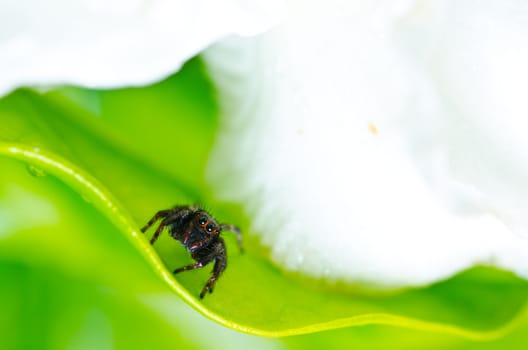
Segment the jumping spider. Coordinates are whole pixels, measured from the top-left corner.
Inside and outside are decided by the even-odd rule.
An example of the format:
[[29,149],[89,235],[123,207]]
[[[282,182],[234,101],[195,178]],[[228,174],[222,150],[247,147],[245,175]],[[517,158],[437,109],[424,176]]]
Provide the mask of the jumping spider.
[[237,227],[229,224],[218,224],[214,218],[207,212],[197,206],[177,206],[172,209],[158,211],[146,225],[141,230],[143,233],[157,221],[163,219],[149,242],[153,245],[164,228],[168,227],[169,234],[175,239],[181,242],[190,253],[196,263],[191,265],[185,266],[174,270],[174,274],[203,267],[214,261],[215,262],[212,275],[199,295],[202,300],[208,290],[211,294],[216,281],[226,268],[227,264],[226,247],[224,241],[219,234],[224,230],[232,231],[237,235],[237,239],[240,250],[243,252],[241,232]]

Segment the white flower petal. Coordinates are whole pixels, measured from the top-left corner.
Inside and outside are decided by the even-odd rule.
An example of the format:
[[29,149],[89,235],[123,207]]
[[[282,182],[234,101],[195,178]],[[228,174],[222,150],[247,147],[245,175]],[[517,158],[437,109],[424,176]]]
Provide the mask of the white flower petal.
[[528,231],[528,137],[528,89],[523,88],[528,80],[528,7],[523,0],[491,1],[398,1],[336,1],[291,3],[288,19],[277,29],[253,39],[227,41],[207,52],[206,57],[222,94],[226,119],[211,165],[210,178],[222,199],[243,201],[252,218],[252,227],[271,248],[274,259],[287,268],[316,276],[394,286],[429,283],[478,263],[495,264],[528,277],[528,240],[518,234]]
[[2,4],[0,43],[0,96],[19,86],[31,85],[67,83],[93,87],[110,87],[146,84],[162,78],[174,72],[188,59],[215,41],[229,34],[253,35],[266,29],[276,21],[280,12],[280,0],[263,3],[255,1],[217,0],[106,0],[50,0],[46,1],[30,0],[10,0]]

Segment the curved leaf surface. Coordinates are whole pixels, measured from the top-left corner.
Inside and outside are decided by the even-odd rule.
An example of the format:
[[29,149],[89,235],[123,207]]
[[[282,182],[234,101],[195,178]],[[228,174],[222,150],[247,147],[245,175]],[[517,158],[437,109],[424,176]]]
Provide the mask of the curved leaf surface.
[[[157,210],[179,203],[202,203],[223,221],[248,226],[242,209],[233,204],[217,203],[204,179],[207,158],[217,130],[217,118],[213,92],[198,61],[192,61],[184,70],[169,80],[147,88],[110,91],[91,91],[68,88],[40,94],[29,90],[19,90],[0,101],[0,163],[2,167],[0,214],[6,224],[0,227],[0,256],[7,275],[17,279],[19,266],[60,266],[64,273],[104,283],[129,296],[161,290],[166,286],[196,310],[223,325],[250,334],[276,337],[370,324],[389,325],[479,339],[495,338],[506,333],[520,321],[528,296],[528,283],[508,272],[486,267],[477,267],[434,285],[384,293],[369,293],[350,286],[325,284],[286,274],[268,260],[256,237],[245,230],[247,254],[239,254],[234,237],[228,237],[229,268],[219,281],[214,293],[199,301],[198,294],[209,275],[209,269],[172,275],[172,269],[190,263],[190,258],[183,248],[164,234],[153,248],[138,230]],[[52,294],[61,287],[52,283],[47,287]],[[48,211],[49,216],[37,214]]]

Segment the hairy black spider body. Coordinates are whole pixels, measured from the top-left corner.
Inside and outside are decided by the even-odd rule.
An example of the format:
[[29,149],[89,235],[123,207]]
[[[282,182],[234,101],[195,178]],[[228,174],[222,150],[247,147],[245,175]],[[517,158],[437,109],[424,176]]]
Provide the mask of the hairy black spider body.
[[143,233],[157,221],[162,220],[149,242],[153,245],[162,231],[167,227],[170,235],[175,239],[181,242],[197,263],[176,269],[174,273],[201,268],[214,261],[214,267],[210,278],[199,295],[202,299],[208,291],[212,293],[215,283],[227,266],[227,259],[225,241],[220,237],[220,233],[224,230],[233,231],[237,236],[238,243],[241,251],[243,252],[241,232],[237,227],[229,224],[218,224],[214,218],[206,211],[196,206],[177,206],[171,209],[158,211],[154,216],[141,230]]

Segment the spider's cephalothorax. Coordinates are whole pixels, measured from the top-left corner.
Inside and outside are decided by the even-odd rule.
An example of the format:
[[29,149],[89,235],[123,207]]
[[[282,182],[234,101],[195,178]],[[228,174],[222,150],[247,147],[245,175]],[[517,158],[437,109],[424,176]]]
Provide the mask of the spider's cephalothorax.
[[203,267],[212,262],[215,262],[212,275],[201,292],[199,298],[203,298],[208,291],[212,293],[215,282],[226,268],[227,264],[226,247],[224,241],[219,234],[224,230],[228,230],[236,233],[239,246],[242,252],[242,243],[240,230],[235,226],[227,224],[218,224],[212,216],[204,210],[196,206],[177,206],[172,209],[158,211],[154,216],[141,230],[143,233],[158,220],[163,219],[149,242],[153,245],[162,231],[167,226],[171,236],[182,243],[190,253],[196,263],[176,269],[173,273],[177,273]]

